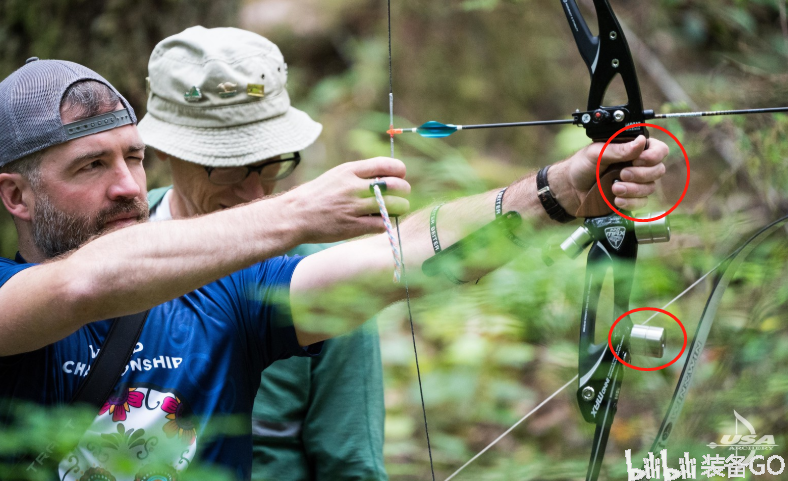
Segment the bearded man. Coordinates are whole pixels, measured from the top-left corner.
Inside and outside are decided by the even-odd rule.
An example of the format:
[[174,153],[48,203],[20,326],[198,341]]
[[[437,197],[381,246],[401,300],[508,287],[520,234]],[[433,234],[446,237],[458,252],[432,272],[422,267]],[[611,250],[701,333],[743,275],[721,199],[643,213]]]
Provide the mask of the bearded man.
[[[78,479],[91,473],[125,479],[166,476],[193,463],[219,464],[241,479],[249,478],[251,459],[251,433],[205,436],[212,421],[240,416],[248,422],[262,369],[278,359],[316,354],[321,346],[310,340],[301,347],[288,305],[290,278],[301,258],[276,257],[303,243],[329,242],[382,231],[381,219],[368,217],[379,210],[368,189],[370,178],[383,177],[389,186],[390,209],[403,213],[408,201],[395,196],[407,193],[403,164],[390,158],[349,163],[298,189],[269,200],[270,212],[261,213],[262,202],[188,221],[152,224],[145,222],[148,217],[143,160],[145,146],[138,134],[133,110],[118,92],[95,72],[70,62],[33,59],[0,83],[0,194],[17,227],[19,250],[15,260],[0,260],[0,423],[11,424],[13,413],[25,414],[28,402],[51,407],[68,404],[85,378],[113,323],[113,318],[150,309],[146,323],[124,373],[77,449],[61,463],[59,479]],[[135,435],[121,450],[105,447],[101,436],[118,434]],[[36,471],[43,469],[37,459],[21,468]]]

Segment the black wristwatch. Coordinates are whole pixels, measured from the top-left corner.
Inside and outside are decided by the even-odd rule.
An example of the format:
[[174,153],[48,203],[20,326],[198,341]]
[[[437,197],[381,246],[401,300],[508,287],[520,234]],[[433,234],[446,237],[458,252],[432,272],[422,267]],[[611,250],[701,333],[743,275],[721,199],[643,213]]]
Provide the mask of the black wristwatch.
[[538,172],[536,177],[537,187],[537,193],[541,203],[551,219],[563,223],[567,223],[577,218],[568,213],[558,202],[555,198],[548,184],[547,178],[547,174],[550,166],[546,166]]

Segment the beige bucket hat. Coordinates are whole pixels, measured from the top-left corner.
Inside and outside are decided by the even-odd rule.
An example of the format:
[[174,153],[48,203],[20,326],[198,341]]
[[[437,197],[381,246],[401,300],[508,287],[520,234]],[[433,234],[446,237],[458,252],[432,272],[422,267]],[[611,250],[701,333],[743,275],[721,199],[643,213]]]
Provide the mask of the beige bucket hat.
[[222,167],[246,165],[276,156],[301,150],[315,142],[323,126],[311,119],[308,114],[292,107],[286,90],[287,66],[279,49],[274,43],[254,33],[234,28],[206,28],[197,26],[165,39],[156,46],[149,61],[149,88],[147,113],[137,126],[145,143],[160,151],[180,159],[207,166]]

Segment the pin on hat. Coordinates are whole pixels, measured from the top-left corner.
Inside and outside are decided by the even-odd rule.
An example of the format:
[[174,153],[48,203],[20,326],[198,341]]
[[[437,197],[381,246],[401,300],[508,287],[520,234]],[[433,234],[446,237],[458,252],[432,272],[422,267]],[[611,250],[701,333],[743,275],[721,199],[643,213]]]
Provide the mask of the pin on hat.
[[219,90],[218,94],[222,98],[227,98],[234,97],[239,92],[236,90],[237,84],[230,82],[221,82],[217,87]]
[[292,107],[286,88],[288,68],[278,47],[262,36],[236,28],[213,28],[193,27],[158,43],[149,61],[150,94],[148,98],[147,113],[139,125],[140,134],[147,145],[176,158],[206,166],[217,167],[248,165],[280,155],[299,151],[314,143],[323,128],[305,113]]
[[247,95],[255,97],[263,98],[265,95],[265,88],[263,84],[247,84]]
[[202,93],[199,87],[195,86],[192,86],[191,89],[184,94],[184,97],[187,102],[199,102],[202,98]]

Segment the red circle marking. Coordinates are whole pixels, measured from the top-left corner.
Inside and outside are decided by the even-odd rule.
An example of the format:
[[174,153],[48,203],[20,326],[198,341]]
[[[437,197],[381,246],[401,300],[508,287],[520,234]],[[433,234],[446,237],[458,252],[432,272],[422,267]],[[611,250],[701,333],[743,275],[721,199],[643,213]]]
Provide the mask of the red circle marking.
[[616,213],[622,217],[635,222],[649,222],[658,220],[665,217],[676,209],[683,200],[687,192],[690,179],[690,166],[688,156],[684,147],[679,141],[671,132],[664,128],[653,124],[643,123],[637,123],[625,127],[616,132],[604,145],[598,157],[596,172],[597,186],[601,185],[600,176],[600,170],[601,160],[604,153],[609,144],[619,135],[623,132],[632,128],[641,127],[652,127],[664,132],[672,138],[679,146],[684,156],[687,168],[687,177],[684,189],[678,201],[667,211],[661,215],[655,217],[644,219],[637,219],[626,215],[622,213],[608,200],[600,186],[599,188],[601,196],[607,205]]
[[[623,364],[636,370],[645,371],[657,371],[668,367],[676,362],[683,354],[686,349],[688,339],[686,330],[684,326],[676,316],[669,312],[659,308],[643,307],[641,308],[633,309],[620,316],[612,325],[608,337],[608,345],[615,358]],[[612,346],[612,334],[615,327],[622,319],[631,314],[639,311],[652,311],[661,313],[670,317],[678,323],[682,330],[684,338],[684,343],[681,351],[673,360],[661,366],[650,368],[642,368],[628,363],[618,356]]]

